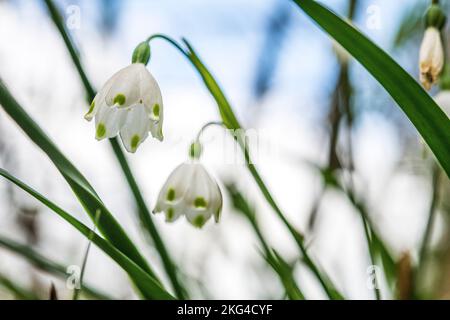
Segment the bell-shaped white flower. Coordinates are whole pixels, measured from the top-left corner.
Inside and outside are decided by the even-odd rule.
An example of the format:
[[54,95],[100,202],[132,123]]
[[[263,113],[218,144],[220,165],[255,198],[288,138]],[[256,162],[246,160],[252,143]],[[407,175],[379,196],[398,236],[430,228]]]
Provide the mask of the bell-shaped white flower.
[[442,110],[446,113],[447,117],[449,117],[450,119],[450,90],[441,90],[434,98],[435,102],[440,106]]
[[158,85],[156,81],[147,69],[143,63],[133,63],[114,74],[105,84],[95,97],[88,112],[85,116],[86,120],[91,121],[95,116],[96,134],[96,139],[101,140],[105,138],[111,138],[120,133],[123,143],[128,152],[134,153],[138,147],[147,137],[149,130],[153,137],[161,141],[163,138],[162,130],[163,118],[163,107],[161,93]]
[[443,68],[444,62],[444,53],[443,46],[441,38],[440,31],[435,27],[430,26],[426,29],[422,43],[420,48],[419,59],[420,76],[420,80],[425,89],[429,90],[432,85],[436,83],[441,72]]
[[154,212],[164,212],[166,217],[166,221],[174,221],[184,214],[189,222],[196,227],[200,228],[214,215],[215,221],[219,221],[222,205],[222,195],[219,187],[217,183],[197,160],[193,160],[179,165],[170,175],[160,192]]

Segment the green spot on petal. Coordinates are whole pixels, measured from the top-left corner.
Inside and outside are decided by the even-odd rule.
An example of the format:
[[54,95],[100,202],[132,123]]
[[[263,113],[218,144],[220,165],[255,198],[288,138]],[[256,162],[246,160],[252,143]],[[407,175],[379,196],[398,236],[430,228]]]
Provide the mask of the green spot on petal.
[[103,123],[99,123],[96,130],[96,134],[97,138],[103,138],[105,136],[106,132],[106,128],[104,124]]
[[201,228],[205,223],[206,222],[204,217],[203,215],[199,215],[195,217],[193,221],[193,225],[196,227]]
[[169,208],[167,211],[167,219],[170,221],[172,221],[174,217],[174,210],[173,208]]
[[207,205],[207,203],[203,197],[197,197],[194,201],[194,206],[197,208],[205,208]]
[[117,94],[114,99],[113,102],[115,104],[121,105],[125,104],[126,99],[125,95],[121,94]]
[[137,147],[140,141],[140,137],[138,135],[134,135],[131,140],[131,144],[130,142],[131,148],[132,150],[136,150]]
[[91,114],[93,111],[95,107],[95,101],[92,101],[92,102],[89,109],[87,114]]
[[167,200],[169,201],[173,201],[175,198],[175,190],[172,188],[170,188],[167,193]]
[[153,113],[155,117],[159,117],[160,113],[160,106],[159,104],[155,104],[153,107]]

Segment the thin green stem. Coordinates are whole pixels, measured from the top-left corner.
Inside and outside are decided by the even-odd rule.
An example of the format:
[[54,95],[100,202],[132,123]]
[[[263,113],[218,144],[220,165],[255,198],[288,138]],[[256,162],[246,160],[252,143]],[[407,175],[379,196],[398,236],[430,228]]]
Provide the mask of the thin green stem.
[[[375,256],[372,229],[369,222],[366,209],[362,203],[356,199],[353,188],[352,181],[349,188],[345,189],[340,185],[336,185],[347,197],[351,203],[358,212],[362,220],[365,238],[367,245],[370,259],[370,263],[375,267]],[[374,295],[377,300],[381,300],[381,296],[378,279],[376,271],[375,270],[373,275],[375,283],[374,288]]]
[[[161,258],[165,270],[171,282],[173,288],[178,298],[182,299],[187,297],[186,291],[179,280],[177,276],[176,268],[153,221],[149,210],[142,196],[139,188],[126,158],[117,138],[109,139],[111,146],[125,176],[136,202],[138,209],[139,218],[145,229],[149,234]],[[65,27],[61,17],[57,9],[52,0],[44,0],[51,15],[53,21],[63,39],[85,88],[87,95],[87,99],[89,103],[94,99],[95,92],[82,66],[76,47],[70,37]]]
[[425,230],[419,252],[419,273],[421,271],[428,255],[429,243],[430,243],[433,227],[439,196],[439,185],[441,173],[439,166],[437,164],[433,164],[432,173],[433,177],[432,178],[432,189],[431,200],[429,209],[428,214],[428,218]]
[[[43,256],[39,253],[33,249],[26,245],[24,245],[10,239],[4,237],[0,235],[0,247],[10,251],[24,258],[35,267],[42,271],[58,277],[62,279],[65,279],[67,275],[66,273],[67,267],[59,264]],[[113,298],[86,284],[83,287],[84,293],[88,295],[92,298],[99,300],[112,300]]]
[[247,201],[235,187],[234,185],[227,185],[226,187],[231,197],[235,209],[242,213],[249,222],[258,239],[263,250],[262,255],[263,253],[265,259],[279,277],[282,284],[285,288],[286,293],[289,298],[293,300],[304,300],[305,298],[302,292],[298,286],[292,273],[292,269],[276,251],[269,246],[260,228],[254,211]]
[[17,283],[7,277],[1,273],[0,274],[0,287],[4,287],[4,288],[12,293],[17,299],[22,300],[40,300],[39,296],[37,296],[34,292],[22,287]]
[[163,34],[154,34],[149,37],[148,37],[146,41],[149,43],[154,39],[158,39],[158,38],[166,41],[176,48],[186,57],[189,59],[189,54],[182,48],[180,44],[179,44],[174,40],[168,36]]
[[163,263],[163,265],[178,298],[183,299],[187,299],[188,297],[187,293],[178,278],[176,268],[154,223],[140,191],[136,181],[133,175],[123,152],[117,140],[118,139],[111,139],[111,144],[125,176],[133,194],[138,207],[139,217],[145,228],[151,237]]
[[[236,140],[243,151],[247,167],[255,180],[262,193],[271,207],[289,230],[295,241],[299,247],[306,265],[316,277],[322,286],[325,292],[329,298],[342,298],[330,281],[319,269],[315,264],[309,255],[303,243],[303,237],[290,223],[282,212],[269,191],[251,160],[247,145],[242,137],[234,135],[234,139]],[[155,34],[148,38],[149,43],[152,39],[159,38],[165,40],[171,44],[188,59],[203,79],[205,85],[216,101],[225,127],[232,130],[237,131],[242,128],[234,113],[232,108],[216,81],[209,71],[199,58],[192,47],[186,39],[182,39],[187,49],[185,49],[179,44],[168,36],[160,34]]]
[[99,217],[100,219],[101,210],[97,210],[94,225],[91,234],[90,234],[88,239],[88,243],[83,259],[80,275],[79,283],[80,287],[74,289],[72,300],[77,300],[82,289],[83,285],[83,281],[89,253],[92,242],[92,239],[96,231],[96,230],[98,223]]
[[196,142],[200,142],[200,138],[204,131],[209,127],[215,125],[223,127],[224,125],[224,123],[220,121],[211,121],[202,126],[202,127],[199,131],[196,137]]
[[[375,266],[375,262],[374,253],[372,248],[372,244],[370,230],[367,222],[365,216],[361,214],[360,216],[362,220],[363,227],[366,241],[368,248],[370,260],[372,265]],[[374,277],[374,281],[375,283],[373,287],[376,300],[381,300],[381,294],[380,292],[378,279],[376,270],[374,270],[373,277]]]

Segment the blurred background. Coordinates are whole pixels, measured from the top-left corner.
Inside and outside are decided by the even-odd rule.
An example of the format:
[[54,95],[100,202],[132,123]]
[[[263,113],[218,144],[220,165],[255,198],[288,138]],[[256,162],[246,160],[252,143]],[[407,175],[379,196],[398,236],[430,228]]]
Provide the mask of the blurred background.
[[[215,1],[187,0],[144,1],[96,0],[57,0],[57,5],[80,52],[83,66],[97,89],[117,70],[129,64],[134,47],[153,33],[163,33],[175,38],[186,37],[222,86],[243,125],[250,130],[254,161],[283,211],[304,236],[309,252],[348,299],[374,299],[369,285],[371,264],[360,216],[344,194],[326,186],[316,165],[341,175],[351,173],[355,191],[364,203],[375,228],[396,261],[398,280],[418,263],[430,210],[435,210],[427,263],[419,284],[424,297],[450,298],[450,230],[448,178],[437,169],[432,158],[412,125],[381,86],[292,3],[284,0]],[[42,0],[0,0],[0,76],[27,111],[92,184],[113,214],[131,235],[162,278],[164,274],[158,255],[140,227],[133,199],[108,142],[94,140],[94,126],[82,119],[87,107],[84,90],[65,46]],[[165,224],[163,215],[152,216],[194,298],[237,299],[281,299],[284,295],[281,284],[262,256],[260,246],[248,220],[233,204],[228,192],[240,192],[253,208],[265,238],[291,265],[295,279],[308,299],[327,298],[311,274],[299,260],[298,248],[265,200],[246,168],[241,153],[235,152],[233,141],[221,128],[213,127],[204,133],[205,148],[203,162],[220,183],[224,196],[223,220],[218,224],[210,222],[201,230],[195,229],[182,218],[172,224]],[[129,160],[149,207],[153,208],[160,188],[174,167],[186,160],[189,144],[203,124],[219,119],[216,105],[195,71],[182,56],[165,42],[154,40],[151,45],[152,57],[148,67],[160,85],[164,102],[164,143],[149,138]],[[42,270],[4,246],[6,239],[22,244],[62,266],[80,265],[88,243],[75,229],[10,183],[0,180],[0,299],[21,298],[14,288],[19,288],[45,299],[53,282],[60,298],[71,298],[64,278]],[[350,20],[418,80],[418,51],[423,32],[422,16],[430,1],[323,0],[324,4]],[[92,223],[57,170],[48,159],[1,109],[0,114],[0,166],[26,182],[92,228]],[[126,273],[93,245],[88,258],[84,282],[114,298],[137,299]],[[393,290],[381,274],[380,285],[383,298],[394,298],[402,294],[401,287]]]

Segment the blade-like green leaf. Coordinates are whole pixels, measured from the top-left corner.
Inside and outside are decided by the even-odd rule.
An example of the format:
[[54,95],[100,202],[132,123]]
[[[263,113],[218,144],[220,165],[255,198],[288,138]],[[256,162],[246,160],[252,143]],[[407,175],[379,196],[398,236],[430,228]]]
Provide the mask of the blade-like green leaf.
[[269,246],[258,224],[254,210],[243,196],[241,192],[238,191],[234,184],[226,184],[226,188],[232,201],[233,207],[245,217],[249,222],[259,241],[262,248],[261,254],[277,275],[285,289],[287,296],[293,300],[304,300],[305,298],[302,292],[298,286],[294,277],[292,268],[286,268],[287,265],[282,257],[273,249]]
[[66,180],[82,205],[93,221],[95,221],[95,216],[98,209],[102,212],[98,220],[98,228],[103,235],[118,249],[137,264],[157,281],[159,281],[155,274],[128,236],[103,203],[92,187],[82,174],[77,169],[62,153],[53,143],[50,139],[17,102],[0,79],[0,104],[6,112],[17,123],[33,142],[45,152]]
[[39,297],[33,292],[25,288],[24,288],[10,279],[4,275],[0,273],[0,286],[2,286],[12,293],[17,299],[22,300],[39,300]]
[[266,200],[287,228],[297,244],[302,254],[304,262],[316,277],[322,286],[328,297],[332,299],[342,299],[343,296],[341,295],[323,270],[320,270],[310,256],[305,247],[303,237],[287,219],[276,202],[260,175],[257,169],[250,158],[249,147],[245,135],[238,133],[243,133],[242,128],[231,106],[217,82],[186,39],[182,39],[189,50],[186,52],[178,46],[176,47],[187,57],[198,72],[207,88],[216,101],[222,120],[227,128],[232,130],[234,139],[236,140],[243,152],[247,167]]
[[[0,246],[13,252],[25,258],[33,265],[39,269],[46,272],[64,279],[68,276],[66,272],[67,268],[62,265],[52,261],[37,252],[30,247],[16,242],[10,239],[0,236]],[[89,285],[83,283],[83,292],[85,295],[95,299],[104,300],[109,300],[114,299]]]
[[162,288],[159,283],[139,266],[107,241],[99,236],[92,230],[45,197],[27,185],[4,170],[0,168],[0,175],[4,177],[31,195],[49,208],[69,223],[93,243],[120,265],[128,274],[138,286],[145,298],[152,299],[173,299],[173,297]]
[[430,147],[437,159],[450,178],[450,120],[434,101],[414,79],[386,53],[354,27],[320,4],[311,0],[293,0],[299,7],[340,44],[373,75],[398,104]]
[[363,218],[364,227],[370,236],[368,242],[369,250],[372,258],[380,259],[388,282],[392,288],[396,280],[396,264],[391,251],[382,239],[370,217],[367,209],[365,203],[358,199],[353,191],[348,188],[345,188],[336,176],[335,173],[329,170],[320,170],[320,168],[313,166],[321,172],[324,181],[327,186],[331,188],[334,188],[342,193],[349,201],[358,213]]
[[[148,208],[136,181],[126,158],[117,138],[111,138],[109,142],[124,174],[135,200],[140,221],[145,231],[147,232],[160,256],[165,270],[169,278],[178,298],[184,299],[188,298],[188,293],[182,282],[179,278],[179,274],[175,265],[152,219]],[[76,47],[65,25],[64,20],[56,6],[52,0],[43,0],[47,7],[51,17],[63,40],[74,64],[85,89],[87,96],[87,107],[94,100],[95,91],[84,70]]]

